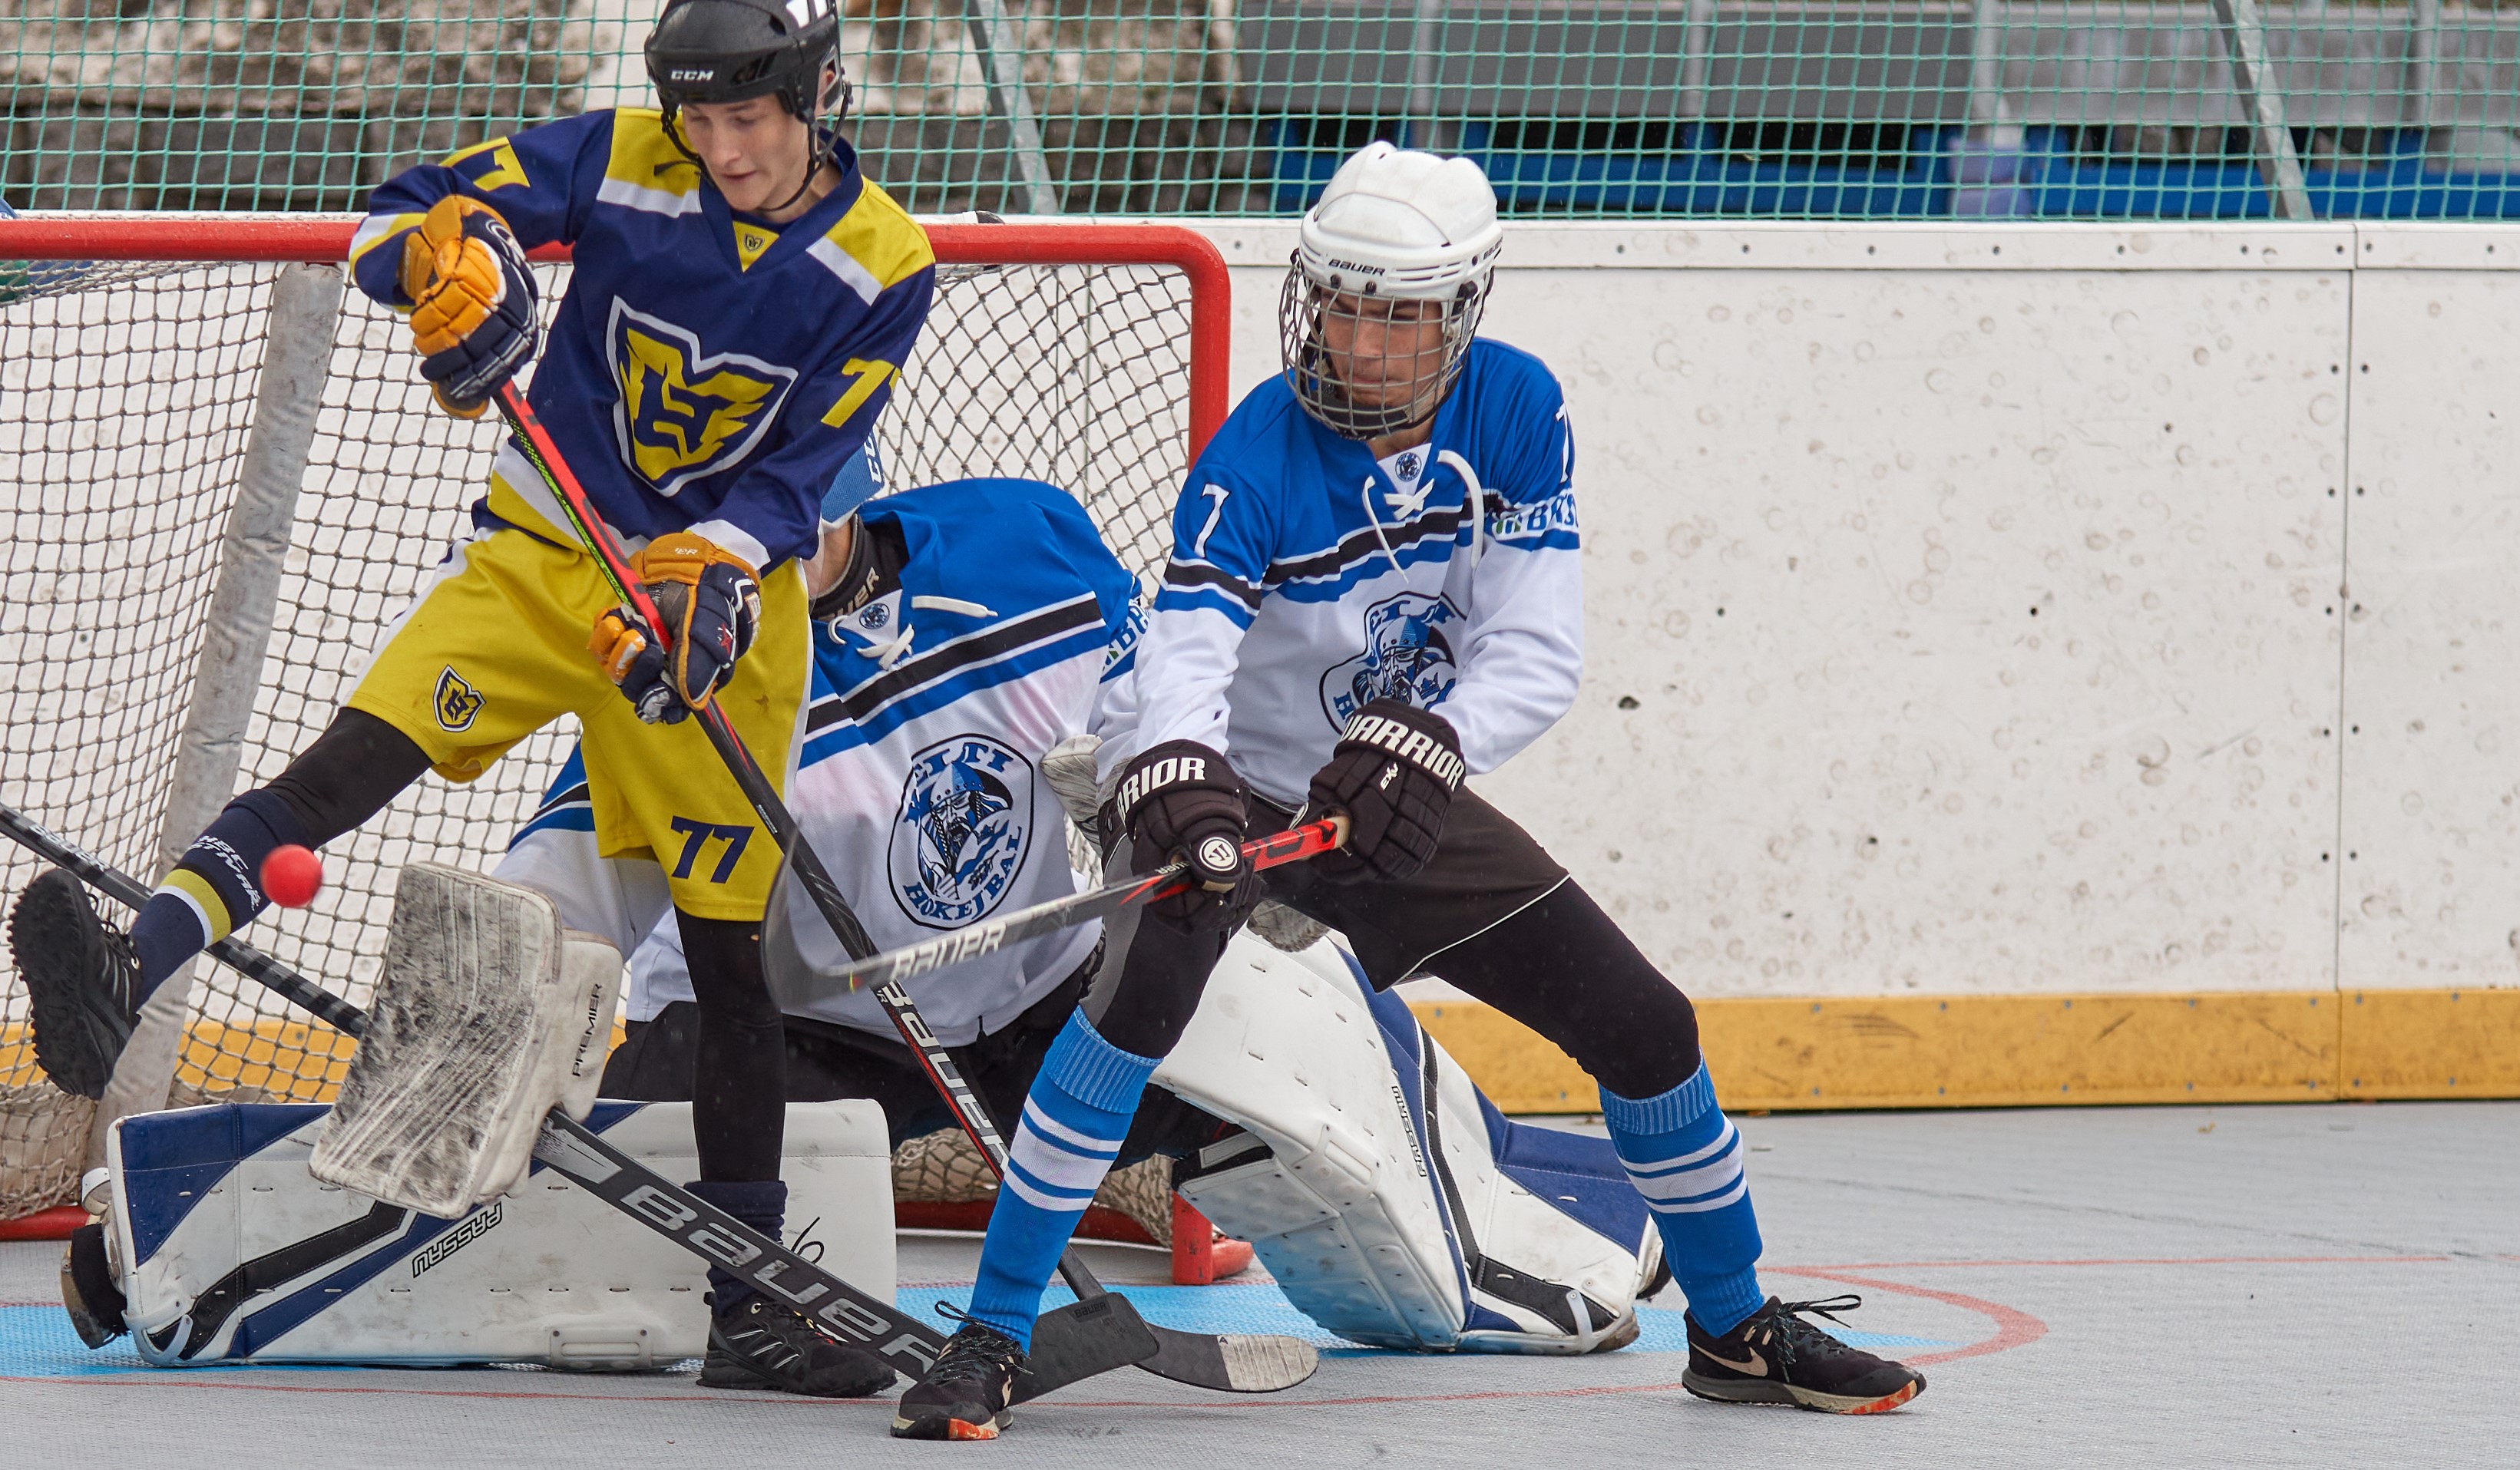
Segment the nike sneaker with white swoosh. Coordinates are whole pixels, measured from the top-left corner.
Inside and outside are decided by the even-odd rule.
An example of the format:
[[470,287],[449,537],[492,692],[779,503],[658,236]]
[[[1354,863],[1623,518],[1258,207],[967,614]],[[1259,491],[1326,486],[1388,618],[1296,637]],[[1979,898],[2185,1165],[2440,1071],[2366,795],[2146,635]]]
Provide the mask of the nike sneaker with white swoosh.
[[1690,1358],[1682,1384],[1693,1396],[1718,1402],[1789,1404],[1815,1411],[1856,1414],[1883,1412],[1908,1403],[1925,1388],[1924,1376],[1903,1365],[1847,1345],[1802,1317],[1809,1313],[1842,1323],[1836,1314],[1860,1307],[1862,1298],[1848,1294],[1821,1301],[1787,1303],[1771,1296],[1761,1308],[1722,1336],[1707,1333],[1691,1315],[1686,1319]]

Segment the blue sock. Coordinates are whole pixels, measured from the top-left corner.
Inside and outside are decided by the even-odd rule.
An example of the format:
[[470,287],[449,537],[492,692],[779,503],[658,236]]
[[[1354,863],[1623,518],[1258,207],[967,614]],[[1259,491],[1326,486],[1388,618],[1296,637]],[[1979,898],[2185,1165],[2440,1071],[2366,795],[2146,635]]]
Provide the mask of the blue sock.
[[1615,1148],[1634,1184],[1644,1197],[1662,1233],[1666,1258],[1700,1328],[1721,1336],[1765,1303],[1754,1266],[1762,1248],[1742,1166],[1740,1136],[1719,1107],[1703,1063],[1687,1083],[1642,1101],[1601,1091],[1602,1112]]
[[257,789],[233,799],[190,847],[144,906],[129,934],[140,965],[143,998],[203,949],[252,920],[268,903],[258,886],[262,862],[281,845],[312,845],[296,816],[281,798]]
[[1011,1163],[993,1206],[970,1304],[970,1316],[1011,1336],[1027,1350],[1042,1294],[1073,1230],[1121,1146],[1150,1075],[1161,1059],[1135,1055],[1106,1042],[1079,1011],[1070,1016],[1036,1076],[1010,1148]]
[[[742,1224],[774,1241],[781,1241],[788,1189],[783,1180],[757,1181],[695,1181],[685,1186],[692,1195],[729,1214]],[[713,1314],[722,1315],[759,1294],[753,1284],[714,1265],[707,1271]]]

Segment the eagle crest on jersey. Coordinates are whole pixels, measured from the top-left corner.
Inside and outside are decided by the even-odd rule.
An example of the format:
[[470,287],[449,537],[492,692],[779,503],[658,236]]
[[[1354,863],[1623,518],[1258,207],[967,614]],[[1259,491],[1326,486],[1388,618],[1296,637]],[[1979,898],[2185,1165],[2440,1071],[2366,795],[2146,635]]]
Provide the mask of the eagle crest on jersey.
[[1333,728],[1343,729],[1356,710],[1377,698],[1394,698],[1422,709],[1435,707],[1452,690],[1460,670],[1445,628],[1462,617],[1448,598],[1411,592],[1400,594],[1370,606],[1365,613],[1366,650],[1327,671],[1322,682],[1323,708]]
[[613,413],[622,458],[662,495],[672,496],[688,482],[734,468],[747,458],[773,424],[796,376],[795,370],[741,354],[706,355],[697,334],[669,321],[633,309],[617,298],[612,303],[606,343],[621,395]]
[[913,758],[891,838],[889,860],[892,891],[908,916],[923,926],[952,929],[983,918],[1004,901],[1021,868],[1032,807],[1032,766],[1021,754],[990,737],[967,734],[926,747]]

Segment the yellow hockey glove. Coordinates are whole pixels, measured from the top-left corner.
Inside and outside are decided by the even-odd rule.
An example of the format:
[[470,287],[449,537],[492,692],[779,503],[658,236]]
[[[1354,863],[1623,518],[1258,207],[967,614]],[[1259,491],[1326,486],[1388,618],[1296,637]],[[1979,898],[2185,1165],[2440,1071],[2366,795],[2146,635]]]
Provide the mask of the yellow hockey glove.
[[534,279],[522,248],[496,209],[464,196],[448,196],[431,207],[419,227],[406,236],[399,284],[414,304],[410,318],[415,349],[423,357],[422,370],[442,408],[462,418],[479,417],[491,395],[536,354],[541,336]]
[[736,662],[755,640],[760,614],[757,573],[749,564],[701,536],[684,530],[658,538],[633,557],[632,568],[657,609],[670,649],[662,654],[634,615],[612,608],[598,617],[590,646],[607,673],[648,723],[676,723],[707,702],[732,678]]

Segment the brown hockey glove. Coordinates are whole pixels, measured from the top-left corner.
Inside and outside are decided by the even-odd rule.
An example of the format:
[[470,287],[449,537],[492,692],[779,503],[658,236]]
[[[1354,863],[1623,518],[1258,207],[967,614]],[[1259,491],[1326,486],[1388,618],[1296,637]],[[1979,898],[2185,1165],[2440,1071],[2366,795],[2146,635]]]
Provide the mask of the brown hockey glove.
[[477,418],[494,392],[535,356],[541,338],[535,282],[522,248],[499,213],[489,205],[462,196],[448,196],[431,207],[419,227],[405,237],[399,285],[413,304],[410,320],[415,349],[422,356],[421,370],[442,407],[461,418]]
[[1171,928],[1192,933],[1228,932],[1240,923],[1259,897],[1258,873],[1240,852],[1247,813],[1242,784],[1224,755],[1196,741],[1175,740],[1150,748],[1129,764],[1113,796],[1114,824],[1132,839],[1132,871],[1144,874],[1178,859],[1188,866],[1192,885],[1186,892],[1149,904],[1147,913]]
[[752,566],[702,537],[684,530],[658,538],[633,557],[631,566],[657,609],[670,649],[660,651],[651,631],[627,608],[608,609],[597,618],[589,648],[645,723],[676,723],[702,706],[733,677],[736,663],[755,640],[760,614],[757,577]]
[[1309,783],[1309,806],[1315,812],[1346,812],[1351,825],[1345,849],[1315,859],[1312,866],[1323,877],[1341,882],[1405,880],[1420,871],[1434,858],[1452,798],[1465,773],[1457,733],[1444,717],[1392,698],[1369,701],[1351,717],[1330,758]]

